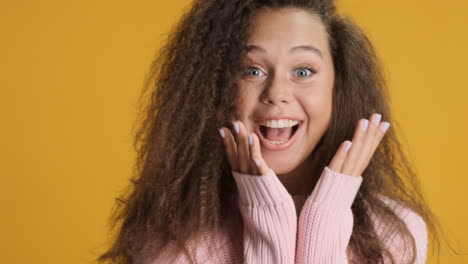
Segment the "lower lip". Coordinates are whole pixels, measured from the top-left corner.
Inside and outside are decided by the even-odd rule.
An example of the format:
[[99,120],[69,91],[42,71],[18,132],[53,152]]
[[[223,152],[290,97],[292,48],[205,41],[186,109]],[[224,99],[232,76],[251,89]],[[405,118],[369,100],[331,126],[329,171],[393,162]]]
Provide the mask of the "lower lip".
[[258,125],[256,126],[255,131],[260,140],[262,146],[266,149],[274,151],[280,151],[288,149],[295,141],[300,131],[303,124],[302,120],[298,125],[298,127],[296,131],[292,137],[287,141],[285,143],[279,144],[275,144],[271,143],[263,137],[263,136],[260,130],[260,126]]

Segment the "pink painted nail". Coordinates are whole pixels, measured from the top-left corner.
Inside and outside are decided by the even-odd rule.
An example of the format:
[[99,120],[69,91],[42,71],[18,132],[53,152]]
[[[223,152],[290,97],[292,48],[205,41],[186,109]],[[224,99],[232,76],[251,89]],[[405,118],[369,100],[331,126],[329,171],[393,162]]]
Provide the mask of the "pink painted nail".
[[391,125],[387,122],[384,122],[381,128],[382,131],[384,132],[388,131],[387,130],[390,126]]
[[381,117],[381,114],[377,114],[374,120],[374,124],[377,125],[380,123],[382,115]]
[[345,146],[345,152],[348,152],[352,144],[352,142],[347,142],[347,144]]
[[258,159],[254,158],[253,159],[254,161],[258,168],[259,166],[260,168],[260,161]]
[[365,119],[362,124],[362,130],[365,131],[367,130],[369,122],[369,120]]
[[225,133],[223,129],[219,129],[219,133],[222,138],[226,137],[225,136]]
[[236,133],[239,133],[240,128],[239,130],[239,124],[237,122],[233,121],[232,124],[233,122],[233,126]]

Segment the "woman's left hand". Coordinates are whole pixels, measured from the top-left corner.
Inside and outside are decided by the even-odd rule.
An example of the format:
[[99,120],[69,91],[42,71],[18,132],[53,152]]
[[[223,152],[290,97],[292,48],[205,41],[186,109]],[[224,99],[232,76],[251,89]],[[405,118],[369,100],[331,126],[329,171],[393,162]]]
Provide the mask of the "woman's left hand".
[[349,141],[343,142],[328,167],[333,171],[344,174],[354,176],[361,176],[364,171],[367,167],[377,147],[384,135],[390,124],[387,122],[380,122],[381,118],[380,114],[375,113],[370,117],[370,121],[366,119],[360,119],[357,126],[352,141],[352,147],[346,151],[346,146]]

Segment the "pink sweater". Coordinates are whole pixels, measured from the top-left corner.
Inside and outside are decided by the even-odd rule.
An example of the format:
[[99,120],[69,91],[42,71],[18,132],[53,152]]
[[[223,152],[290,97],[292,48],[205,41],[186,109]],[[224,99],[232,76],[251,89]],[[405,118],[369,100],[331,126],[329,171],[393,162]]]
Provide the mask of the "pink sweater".
[[[196,253],[197,263],[216,263],[229,264],[233,263],[266,264],[282,264],[297,263],[330,264],[365,263],[357,259],[348,245],[353,227],[353,218],[351,207],[360,186],[363,178],[337,173],[326,166],[312,193],[308,196],[295,195],[291,196],[271,169],[264,176],[257,176],[232,172],[239,191],[239,204],[242,220],[233,216],[213,238],[206,238],[196,245],[191,244],[190,248]],[[416,264],[425,263],[428,243],[425,223],[419,215],[393,201],[382,196],[381,199],[389,205],[404,221],[415,239],[417,248],[417,257]],[[407,263],[410,256],[409,252],[404,250],[410,247],[404,245],[402,238],[396,236],[383,242],[389,246],[398,263]],[[375,216],[371,215],[377,234],[382,235],[384,225]],[[184,255],[180,255],[176,263],[188,263]],[[160,259],[145,263],[165,263],[163,255]],[[208,250],[208,245],[215,246],[214,252]]]

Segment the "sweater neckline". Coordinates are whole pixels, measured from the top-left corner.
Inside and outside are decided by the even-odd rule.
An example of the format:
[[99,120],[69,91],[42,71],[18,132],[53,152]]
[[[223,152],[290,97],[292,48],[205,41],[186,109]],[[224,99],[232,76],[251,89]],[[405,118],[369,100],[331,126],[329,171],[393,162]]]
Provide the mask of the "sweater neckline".
[[293,201],[297,202],[301,202],[306,200],[308,196],[309,195],[291,195],[291,196],[293,200]]

